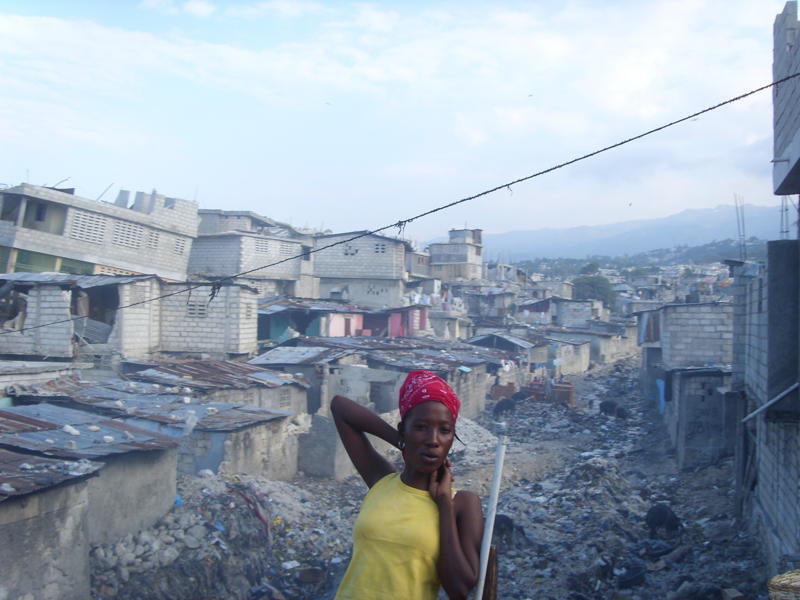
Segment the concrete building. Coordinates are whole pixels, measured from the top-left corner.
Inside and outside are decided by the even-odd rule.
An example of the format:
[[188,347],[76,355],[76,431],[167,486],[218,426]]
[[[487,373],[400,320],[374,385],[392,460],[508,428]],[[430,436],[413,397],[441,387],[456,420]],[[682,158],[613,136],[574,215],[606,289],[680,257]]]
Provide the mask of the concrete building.
[[800,507],[798,500],[800,469],[800,396],[798,392],[800,377],[800,275],[800,242],[796,240],[768,241],[767,265],[729,261],[735,278],[733,286],[735,309],[733,380],[730,388],[737,401],[739,426],[736,432],[736,477],[739,514],[762,544],[770,575],[798,568],[800,560]]
[[[200,219],[199,234],[192,247],[188,268],[190,276],[213,279],[247,271],[247,275],[236,279],[241,283],[254,287],[261,297],[284,295],[314,298],[319,296],[318,280],[314,277],[313,237],[289,226],[248,211],[199,210]],[[258,268],[276,262],[280,263],[270,267]]]
[[277,372],[263,367],[235,361],[191,360],[182,361],[161,361],[150,365],[130,362],[122,365],[129,379],[174,388],[174,393],[179,394],[189,391],[209,401],[256,407],[296,414],[307,412],[307,392],[310,384],[299,375]]
[[[0,335],[0,353],[15,356],[82,357],[88,360],[103,361],[115,356],[119,358],[144,358],[158,353],[203,354],[221,358],[255,352],[257,348],[256,290],[237,284],[225,284],[218,287],[207,283],[169,283],[151,275],[127,276],[78,276],[50,273],[13,273],[0,277],[8,285],[8,298],[13,298],[3,314],[5,329]],[[193,286],[198,286],[190,292],[167,296]]]
[[151,526],[169,510],[174,502],[176,486],[176,452],[177,440],[120,421],[78,410],[43,403],[0,410],[0,447],[15,451],[22,451],[42,456],[72,460],[77,459],[102,460],[103,468],[88,483],[88,499],[91,518],[88,524],[88,539],[93,544],[108,543]]
[[543,299],[553,297],[558,297],[568,299],[572,299],[574,286],[570,281],[552,280],[543,280],[532,281],[527,292],[532,299]]
[[[406,304],[406,283],[409,278],[406,269],[406,255],[414,249],[408,241],[375,234],[369,234],[352,241],[346,241],[367,232],[361,231],[315,236],[314,273],[320,280],[320,298],[344,299],[368,308],[400,307]],[[339,243],[329,248],[324,247]]]
[[364,328],[364,315],[369,311],[344,301],[280,297],[260,300],[258,311],[258,341],[269,341],[281,343],[297,335],[320,336],[361,335]]
[[[773,88],[773,187],[775,195],[784,195],[797,194],[800,189],[800,107],[800,82],[795,78]],[[789,1],[774,21],[773,80],[777,80],[800,71],[800,55],[798,35],[800,24],[798,20],[797,5],[796,1]]]
[[198,228],[197,205],[193,202],[152,193],[137,192],[131,205],[129,192],[121,190],[114,204],[92,200],[74,195],[74,190],[60,190],[27,184],[4,189],[0,195],[0,272],[56,272],[86,274],[155,274],[167,279],[182,280],[186,278],[189,255]]
[[0,538],[4,541],[0,546],[0,559],[3,575],[0,579],[0,598],[9,599],[68,600],[83,600],[90,597],[90,570],[88,525],[91,521],[87,480],[101,468],[101,463],[56,460],[0,449]]
[[432,276],[448,283],[463,280],[479,280],[484,278],[482,230],[478,229],[451,229],[449,233],[449,241],[445,243],[434,243],[427,246],[430,254],[430,271]]
[[323,404],[323,400],[327,405],[332,397],[329,391],[332,384],[330,379],[337,378],[342,366],[366,365],[365,361],[352,350],[329,347],[305,346],[278,346],[250,360],[249,364],[301,375],[309,384],[307,413],[312,414],[318,412]]

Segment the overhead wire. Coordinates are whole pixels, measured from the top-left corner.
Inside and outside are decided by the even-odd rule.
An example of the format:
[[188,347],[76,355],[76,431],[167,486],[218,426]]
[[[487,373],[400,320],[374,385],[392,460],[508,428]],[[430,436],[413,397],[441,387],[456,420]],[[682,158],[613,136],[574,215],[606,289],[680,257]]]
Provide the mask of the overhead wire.
[[[463,198],[438,206],[415,215],[372,230],[368,230],[348,238],[302,252],[271,263],[205,282],[193,284],[179,290],[121,306],[114,310],[118,311],[171,297],[205,287],[212,287],[209,301],[215,297],[223,283],[241,277],[325,250],[394,228],[402,232],[408,224],[441,211],[484,197],[504,189],[510,190],[513,186],[553,172],[628,144],[739,101],[763,91],[777,86],[800,76],[800,72],[796,72],[767,84],[751,90],[669,122],[601,148],[533,173]],[[84,318],[80,316],[73,317],[17,329],[0,331],[0,335],[29,331],[41,328],[75,321]]]

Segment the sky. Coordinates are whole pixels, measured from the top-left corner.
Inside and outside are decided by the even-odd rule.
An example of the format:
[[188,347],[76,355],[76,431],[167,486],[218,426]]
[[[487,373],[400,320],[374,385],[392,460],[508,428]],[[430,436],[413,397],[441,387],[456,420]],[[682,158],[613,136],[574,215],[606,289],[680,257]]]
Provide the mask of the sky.
[[[784,0],[480,1],[329,2],[278,0],[4,0],[0,5],[0,183],[74,186],[79,196],[113,201],[120,189],[150,191],[197,201],[201,208],[251,211],[301,227],[346,231],[377,228],[547,168],[771,82],[772,24]],[[771,186],[772,122],[771,93],[767,91],[611,152],[413,222],[401,233],[420,242],[444,235],[450,227],[479,227],[488,233],[601,224],[661,217],[687,209],[732,204],[735,194],[749,204],[778,205]]]

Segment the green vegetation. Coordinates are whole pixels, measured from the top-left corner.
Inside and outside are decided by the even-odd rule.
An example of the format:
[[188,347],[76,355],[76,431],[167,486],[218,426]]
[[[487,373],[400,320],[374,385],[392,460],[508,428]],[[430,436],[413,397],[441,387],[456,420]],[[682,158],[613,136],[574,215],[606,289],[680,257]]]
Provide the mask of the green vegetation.
[[573,280],[573,297],[576,299],[595,299],[602,300],[605,306],[611,308],[614,304],[616,295],[608,279],[601,275],[581,275]]

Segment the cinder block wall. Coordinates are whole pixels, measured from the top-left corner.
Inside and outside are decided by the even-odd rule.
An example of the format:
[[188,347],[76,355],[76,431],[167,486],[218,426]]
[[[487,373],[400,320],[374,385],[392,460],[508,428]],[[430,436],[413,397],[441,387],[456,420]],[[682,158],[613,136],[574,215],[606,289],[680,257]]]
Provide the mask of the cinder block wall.
[[672,403],[676,403],[679,415],[676,444],[678,468],[685,469],[712,464],[723,455],[726,443],[725,426],[724,396],[716,393],[716,388],[724,384],[728,376],[721,373],[710,373],[701,375],[689,373],[677,373],[675,377],[681,377],[680,396],[673,396]]
[[[314,253],[314,275],[319,277],[352,278],[402,279],[405,271],[405,245],[400,242],[394,242],[390,239],[372,236],[369,236]],[[351,235],[319,237],[315,241],[315,247],[319,248],[354,236]]]
[[[132,306],[116,313],[116,321],[111,333],[108,343],[118,350],[123,358],[145,357],[149,354],[159,350],[160,336],[160,319],[161,303],[157,301]],[[119,287],[120,307],[149,300],[159,295],[161,290],[158,280],[154,279],[125,285]]]
[[[155,273],[173,279],[185,279],[190,249],[198,227],[197,206],[194,202],[178,199],[167,199],[159,195],[153,197],[151,211],[144,212],[87,199],[44,188],[24,184],[7,191],[31,196],[66,206],[67,213],[63,236],[21,227],[15,229],[14,247],[142,273]],[[166,208],[167,203],[174,208]]]
[[[187,352],[206,353],[216,356],[227,354],[246,354],[257,351],[257,295],[252,291],[236,286],[223,286],[214,299],[209,301],[210,286],[203,286],[192,291],[163,299],[161,303],[161,350],[167,352]],[[185,288],[186,284],[168,284],[163,287],[164,293]]]
[[689,304],[664,306],[661,312],[661,335],[664,365],[670,368],[694,366],[719,365],[727,365],[732,363],[733,353],[733,305],[719,303],[717,304]]
[[[0,335],[0,354],[36,355],[65,358],[71,358],[73,354],[72,338],[73,332],[73,323],[68,321],[22,332],[13,332]],[[57,286],[37,286],[31,288],[27,298],[26,315],[23,327],[30,327],[70,319],[70,292],[61,289]]]

